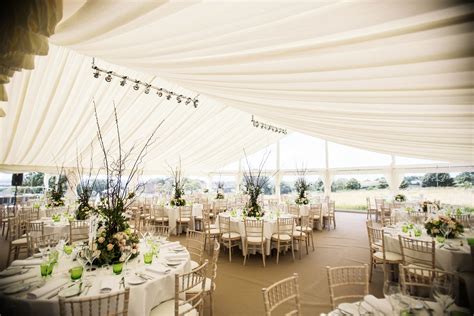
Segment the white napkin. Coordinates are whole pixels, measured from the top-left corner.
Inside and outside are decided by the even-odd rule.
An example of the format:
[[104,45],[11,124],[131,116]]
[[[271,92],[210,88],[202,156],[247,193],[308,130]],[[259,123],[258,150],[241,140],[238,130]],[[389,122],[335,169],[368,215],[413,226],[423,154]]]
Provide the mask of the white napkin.
[[12,276],[3,278],[0,279],[0,287],[8,284],[16,282],[25,280],[37,276],[34,274],[27,273],[25,274],[16,275]]
[[364,301],[375,309],[380,311],[386,315],[391,315],[392,313],[391,305],[385,300],[383,299],[377,299],[375,296],[371,295],[367,295],[364,297]]
[[172,248],[177,246],[181,246],[180,245],[179,241],[174,241],[176,242],[171,242],[160,245],[160,249],[170,248],[170,247]]
[[63,286],[68,283],[68,280],[64,279],[52,279],[43,286],[39,288],[27,293],[27,298],[32,299],[36,299],[41,297],[46,296],[56,291],[60,292],[59,291],[59,289]]
[[148,268],[147,266],[145,270],[151,272],[159,274],[165,274],[170,272],[172,270],[169,268],[167,268],[159,266],[149,266]]
[[163,258],[168,260],[169,259],[188,259],[188,253],[170,253],[165,255],[164,254]]
[[40,265],[44,261],[41,259],[28,259],[24,260],[16,260],[11,263],[11,266],[25,266]]
[[100,291],[109,291],[107,292],[118,291],[119,289],[119,287],[120,279],[116,277],[112,276],[108,277],[104,277],[101,281]]

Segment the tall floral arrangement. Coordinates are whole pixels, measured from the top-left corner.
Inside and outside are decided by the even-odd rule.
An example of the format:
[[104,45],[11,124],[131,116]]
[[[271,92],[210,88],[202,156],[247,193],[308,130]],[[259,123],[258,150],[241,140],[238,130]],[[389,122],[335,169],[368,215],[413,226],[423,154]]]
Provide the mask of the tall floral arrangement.
[[184,184],[185,184],[184,180],[182,176],[181,161],[180,161],[178,166],[177,166],[173,169],[171,166],[169,167],[173,178],[173,196],[170,201],[170,205],[175,206],[184,206],[186,203],[185,199],[182,197],[184,194]]
[[139,239],[137,234],[131,230],[125,216],[127,208],[133,203],[138,194],[142,192],[144,188],[144,184],[137,181],[142,172],[140,169],[148,148],[154,143],[157,130],[162,125],[163,121],[155,128],[143,146],[136,152],[136,146],[134,145],[128,150],[124,150],[122,147],[118,117],[116,108],[114,103],[114,115],[116,131],[116,145],[117,143],[116,155],[112,155],[105,145],[102,130],[100,125],[95,102],[94,103],[94,110],[96,122],[98,139],[104,159],[104,167],[106,178],[106,193],[97,207],[97,211],[101,219],[97,235],[95,239],[96,248],[100,251],[100,255],[97,260],[97,264],[110,263],[125,260],[125,253],[131,253],[132,257],[138,254]]
[[309,200],[307,196],[307,192],[311,186],[309,182],[307,181],[305,177],[307,170],[303,168],[304,169],[300,170],[297,168],[298,177],[296,181],[295,182],[295,189],[298,195],[297,200],[296,198],[295,203],[301,205],[305,205],[309,204]]
[[217,181],[217,186],[216,195],[215,199],[223,199],[225,198],[224,193],[224,182],[219,179],[218,183]]
[[395,194],[394,200],[398,202],[405,202],[406,200],[406,196],[402,194],[397,194],[396,196]]
[[47,195],[47,198],[48,202],[45,206],[49,208],[54,207],[64,206],[65,204],[64,200],[64,196],[66,189],[66,184],[67,178],[63,175],[62,174],[62,168],[61,170],[58,177],[58,181],[54,181],[54,183],[48,191],[46,195]]
[[245,212],[248,217],[260,217],[264,215],[264,211],[258,202],[259,196],[264,193],[264,188],[270,182],[270,178],[264,175],[263,170],[265,164],[267,160],[270,153],[266,154],[262,159],[257,170],[253,172],[249,162],[246,154],[244,150],[244,152],[246,159],[248,170],[244,170],[243,174],[244,188],[245,193],[247,194],[249,198],[246,204],[245,208]]

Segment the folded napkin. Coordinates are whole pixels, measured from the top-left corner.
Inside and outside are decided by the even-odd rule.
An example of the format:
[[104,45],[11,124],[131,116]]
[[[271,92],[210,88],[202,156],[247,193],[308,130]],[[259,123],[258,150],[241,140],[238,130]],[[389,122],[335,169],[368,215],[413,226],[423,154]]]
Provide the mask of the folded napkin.
[[25,260],[16,260],[11,263],[11,266],[25,266],[42,265],[40,264],[44,261],[41,259],[27,259]]
[[101,281],[100,290],[102,292],[107,292],[118,291],[120,286],[120,279],[116,277],[112,276],[108,277],[104,277]]
[[27,273],[25,274],[13,275],[13,276],[2,278],[0,280],[0,287],[1,287],[8,284],[25,280],[36,276],[36,274]]
[[179,241],[174,241],[176,242],[171,242],[160,245],[160,249],[170,248],[171,246],[171,248],[175,247],[180,246],[180,245]]
[[383,299],[377,299],[375,296],[371,295],[366,295],[364,298],[364,302],[365,302],[372,307],[377,310],[382,312],[383,314],[387,315],[391,315],[392,313],[392,309],[390,304],[387,300]]
[[148,268],[147,266],[145,270],[151,272],[159,274],[165,274],[170,272],[171,270],[170,268],[166,268],[161,266],[149,266]]
[[188,253],[171,253],[164,255],[163,258],[168,260],[169,259],[175,260],[180,259],[188,259],[189,256]]
[[60,288],[65,285],[69,282],[67,279],[63,279],[59,278],[61,279],[52,279],[49,281],[43,286],[39,288],[27,293],[27,298],[32,299],[37,299],[46,296],[55,292],[59,292]]

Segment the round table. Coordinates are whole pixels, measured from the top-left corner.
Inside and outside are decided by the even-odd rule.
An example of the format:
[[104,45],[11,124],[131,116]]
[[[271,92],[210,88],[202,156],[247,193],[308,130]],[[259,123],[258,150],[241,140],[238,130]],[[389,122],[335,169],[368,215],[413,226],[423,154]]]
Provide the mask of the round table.
[[40,222],[44,223],[44,235],[56,234],[61,236],[62,235],[69,235],[69,225],[70,227],[69,221],[65,220],[62,220],[58,222],[54,222],[50,217],[42,217],[41,219],[33,221],[31,222],[36,222],[36,223]]
[[[191,272],[191,261],[187,250],[177,254],[171,250],[177,243],[170,243],[161,245],[158,259],[154,258],[152,264],[144,265],[142,253],[128,263],[128,273],[125,277],[126,286],[130,287],[129,310],[129,316],[137,316],[148,315],[152,308],[163,302],[174,298],[174,275]],[[0,315],[20,315],[51,316],[59,315],[59,304],[58,297],[54,295],[57,290],[35,299],[29,299],[26,292],[10,295],[0,294],[0,310]],[[94,271],[86,272],[85,278],[91,281],[92,285],[86,296],[94,296],[100,293],[101,284],[106,279],[108,283],[116,281],[114,290],[119,290],[118,286],[124,273],[118,275],[114,275],[111,268],[99,268]],[[71,267],[79,265],[79,263],[63,256],[53,271],[53,275],[47,279],[45,286],[52,282],[71,283],[68,271]],[[27,273],[15,277],[32,277],[26,280],[14,282],[30,282],[40,279],[40,269],[38,265],[34,265]],[[127,278],[135,277],[135,272],[142,272],[153,278],[139,285],[128,284]],[[167,267],[166,258],[179,256],[182,261],[177,267]],[[148,271],[149,267],[162,269],[167,268],[171,272],[165,273]],[[0,284],[0,293],[6,286]],[[3,278],[0,282],[7,279]],[[33,261],[39,260],[29,259]]]
[[[447,243],[451,243],[456,246],[459,250],[449,250],[442,244],[437,243],[435,249],[435,265],[445,271],[454,272],[461,272],[474,271],[474,268],[472,264],[471,251],[466,239],[470,235],[466,234],[467,235],[459,238],[445,240]],[[399,235],[409,237],[409,232],[405,233],[402,232],[402,225],[400,224],[385,228],[385,244],[388,251],[401,254],[399,239]],[[418,238],[424,240],[430,241],[434,238],[426,234],[426,230],[422,228],[422,235],[419,237],[411,237],[414,238]],[[415,236],[412,231],[412,236]],[[461,246],[461,241],[463,245]]]

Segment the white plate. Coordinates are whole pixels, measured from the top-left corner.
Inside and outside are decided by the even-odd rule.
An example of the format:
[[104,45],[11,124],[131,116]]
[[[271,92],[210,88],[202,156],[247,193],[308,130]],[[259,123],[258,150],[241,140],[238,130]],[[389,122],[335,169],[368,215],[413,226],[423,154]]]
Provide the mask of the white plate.
[[353,315],[359,315],[359,309],[357,305],[350,303],[342,303],[340,304],[339,304],[338,308],[344,312]]
[[173,251],[178,252],[182,252],[186,250],[186,248],[182,246],[178,246],[174,248],[172,248]]
[[126,281],[128,284],[133,285],[138,285],[146,282],[147,280],[143,278],[141,278],[137,276],[132,276],[128,278],[127,277]]
[[7,269],[1,272],[0,273],[0,277],[5,277],[12,276],[17,274],[21,274],[25,273],[29,271],[29,269],[25,269],[21,267],[17,267],[13,268]]
[[174,267],[179,265],[183,262],[181,261],[168,261],[165,263],[169,266]]
[[72,286],[59,291],[58,296],[61,296],[66,298],[78,295],[80,293],[80,289],[79,284]]
[[447,244],[444,248],[448,250],[454,250],[452,251],[456,250],[460,250],[460,248],[456,246],[448,245]]
[[21,292],[29,289],[30,288],[30,284],[25,283],[21,283],[19,284],[15,284],[10,286],[3,290],[3,293],[6,294],[13,294]]

